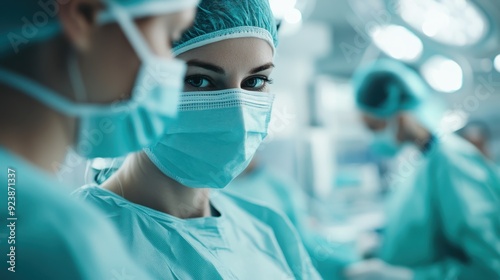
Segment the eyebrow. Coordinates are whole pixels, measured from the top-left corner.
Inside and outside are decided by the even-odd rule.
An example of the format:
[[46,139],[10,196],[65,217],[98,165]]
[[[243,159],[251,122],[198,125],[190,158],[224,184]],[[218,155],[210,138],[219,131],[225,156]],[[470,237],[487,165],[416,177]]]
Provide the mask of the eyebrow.
[[225,72],[223,68],[216,65],[204,62],[202,62],[198,60],[191,60],[187,62],[188,67],[189,66],[193,66],[198,67],[221,74],[225,74]]
[[271,62],[268,63],[263,65],[252,69],[250,72],[250,74],[254,74],[262,71],[267,70],[271,68],[273,68],[276,66]]
[[[198,60],[191,60],[187,62],[187,65],[190,66],[198,67],[221,74],[225,74],[225,70],[221,67],[214,64],[209,63],[200,61]],[[257,67],[250,70],[249,74],[253,74],[272,68],[276,66],[271,62],[268,63]]]

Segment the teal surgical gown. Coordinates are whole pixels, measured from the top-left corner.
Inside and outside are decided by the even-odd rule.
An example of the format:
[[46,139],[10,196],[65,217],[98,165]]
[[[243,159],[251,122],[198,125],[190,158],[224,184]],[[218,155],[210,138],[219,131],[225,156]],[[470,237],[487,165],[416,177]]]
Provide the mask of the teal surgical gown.
[[388,221],[381,253],[384,260],[392,264],[414,269],[416,279],[472,279],[491,280],[500,279],[500,181],[493,165],[485,159],[474,147],[464,140],[452,134],[435,142],[430,151],[421,158],[410,161],[412,172],[394,173],[392,179],[397,188],[389,200]]
[[0,194],[0,219],[2,223],[0,230],[0,242],[1,264],[0,279],[53,279],[57,280],[80,279],[92,280],[97,279],[114,280],[137,279],[152,279],[141,272],[127,253],[116,231],[98,210],[72,198],[66,190],[49,175],[0,147],[0,179],[2,186]]
[[210,199],[211,206],[221,215],[201,218],[181,219],[131,202],[105,189],[94,186],[85,186],[73,193],[78,197],[97,206],[107,213],[120,230],[133,254],[141,260],[141,264],[154,274],[156,279],[314,279],[321,279],[313,267],[310,260],[289,221],[270,209],[237,197],[212,191]]
[[286,214],[297,230],[311,259],[313,264],[323,279],[341,279],[343,269],[345,266],[358,260],[358,257],[354,254],[355,248],[346,248],[349,246],[329,241],[326,237],[321,235],[310,228],[307,224],[307,217],[306,196],[296,184],[289,180],[280,176],[261,166],[245,174],[243,174],[231,183],[224,191],[229,193],[258,201]]

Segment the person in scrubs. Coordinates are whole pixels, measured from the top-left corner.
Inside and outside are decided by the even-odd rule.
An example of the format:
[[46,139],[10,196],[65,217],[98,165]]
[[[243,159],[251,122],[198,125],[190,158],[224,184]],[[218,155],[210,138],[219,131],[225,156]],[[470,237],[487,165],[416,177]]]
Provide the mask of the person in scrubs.
[[[84,157],[117,156],[140,149],[156,140],[155,133],[149,129],[164,129],[164,125],[153,125],[159,120],[166,120],[173,117],[171,112],[150,106],[157,103],[168,108],[169,102],[160,102],[178,99],[174,84],[181,82],[185,65],[172,59],[169,41],[178,39],[193,20],[197,1],[137,0],[133,1],[115,0],[24,1],[24,0],[4,2],[0,15],[0,165],[0,179],[4,187],[0,193],[2,226],[0,231],[1,279],[153,279],[135,261],[136,257],[129,254],[116,230],[95,207],[76,200],[69,195],[69,189],[53,178],[70,145]],[[172,70],[172,80],[154,84],[155,74],[136,74],[150,65],[149,55],[163,59],[157,66]],[[140,94],[133,89],[134,85],[144,85],[144,78],[149,78],[151,88],[144,87]],[[121,145],[110,145],[117,137],[130,139]],[[139,117],[149,113],[148,117]]]
[[181,97],[178,119],[172,124],[159,142],[139,153],[129,156],[120,169],[101,186],[90,185],[77,190],[76,196],[101,208],[120,230],[131,251],[157,279],[173,278],[178,279],[320,279],[292,224],[282,215],[257,203],[218,191],[244,170],[267,133],[273,100],[269,87],[277,41],[276,26],[267,0],[205,0],[199,5],[195,23],[174,47],[174,53],[188,64],[184,92]]
[[[492,163],[483,156],[479,150],[463,139],[432,126],[432,122],[426,122],[425,118],[432,114],[430,104],[425,102],[430,93],[421,77],[410,68],[401,63],[393,61],[377,61],[359,70],[353,79],[357,103],[366,126],[376,134],[373,148],[382,155],[396,155],[404,145],[416,147],[419,152],[411,153],[388,176],[394,191],[388,202],[387,219],[380,256],[388,264],[409,269],[398,274],[400,279],[500,279],[500,180]],[[347,271],[348,279],[373,279],[373,275],[381,275],[393,268],[377,260],[358,264]],[[439,119],[434,119],[434,125]]]

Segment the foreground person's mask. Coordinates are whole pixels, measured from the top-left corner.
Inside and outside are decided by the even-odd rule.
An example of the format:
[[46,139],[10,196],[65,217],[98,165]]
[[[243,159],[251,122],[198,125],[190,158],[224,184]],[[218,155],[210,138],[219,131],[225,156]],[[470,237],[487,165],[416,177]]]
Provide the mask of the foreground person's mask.
[[[8,85],[26,94],[47,106],[65,115],[78,118],[79,122],[75,150],[81,155],[87,158],[104,157],[118,157],[141,149],[155,143],[164,132],[176,114],[179,96],[183,86],[183,80],[186,68],[184,62],[156,56],[152,53],[133,20],[128,11],[112,1],[108,1],[109,8],[106,12],[109,18],[116,20],[143,63],[137,74],[134,86],[129,100],[121,101],[110,104],[100,104],[76,103],[33,81],[20,75],[0,68],[0,82]],[[68,68],[73,88],[80,102],[86,101],[88,94],[85,89],[75,56],[69,58]]]
[[274,95],[267,93],[246,91],[238,89],[219,91],[203,91],[182,93],[178,118],[167,130],[160,142],[145,150],[146,154],[159,169],[167,176],[186,186],[196,188],[222,188],[227,185],[247,167],[260,144],[266,136],[269,123]]

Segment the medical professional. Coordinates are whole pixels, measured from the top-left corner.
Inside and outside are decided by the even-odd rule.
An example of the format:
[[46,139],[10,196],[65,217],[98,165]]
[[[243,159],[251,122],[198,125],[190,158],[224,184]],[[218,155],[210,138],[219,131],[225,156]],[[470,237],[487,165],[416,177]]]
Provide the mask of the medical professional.
[[95,207],[76,200],[69,195],[69,191],[52,177],[70,145],[84,157],[121,156],[155,142],[174,116],[185,67],[184,63],[172,59],[170,41],[178,39],[194,18],[197,1],[177,0],[111,0],[102,2],[95,0],[43,1],[12,1],[3,4],[0,14],[0,157],[0,179],[3,185],[0,196],[2,202],[0,239],[1,262],[0,279],[151,279],[127,252],[116,230]]
[[[388,177],[395,190],[389,201],[386,225],[381,252],[382,259],[389,264],[409,268],[409,271],[399,273],[399,277],[387,279],[500,279],[500,181],[492,164],[471,144],[457,136],[443,132],[443,128],[432,126],[439,121],[430,122],[424,118],[432,114],[426,101],[430,93],[421,77],[409,67],[395,61],[378,61],[360,70],[353,78],[357,103],[362,112],[364,122],[375,134],[374,149],[386,155],[396,155],[405,144],[416,147],[419,151],[408,155]],[[348,273],[350,279],[372,279],[371,274],[380,275],[392,269],[377,260],[353,267]]]
[[174,53],[188,64],[184,92],[181,97],[178,118],[159,142],[142,152],[129,156],[122,167],[100,187],[87,185],[74,194],[100,207],[120,229],[132,252],[157,279],[172,277],[176,279],[320,279],[291,223],[277,212],[253,202],[216,191],[225,186],[245,169],[267,132],[273,100],[269,87],[277,38],[276,26],[267,0],[204,0],[199,6],[194,25],[175,46]]

